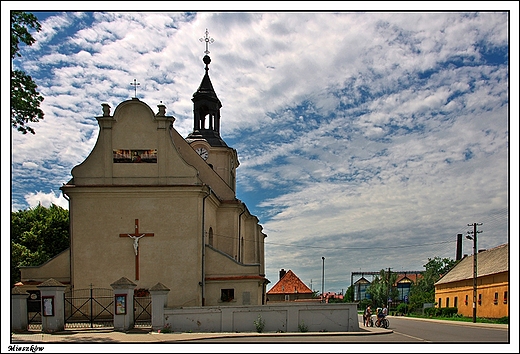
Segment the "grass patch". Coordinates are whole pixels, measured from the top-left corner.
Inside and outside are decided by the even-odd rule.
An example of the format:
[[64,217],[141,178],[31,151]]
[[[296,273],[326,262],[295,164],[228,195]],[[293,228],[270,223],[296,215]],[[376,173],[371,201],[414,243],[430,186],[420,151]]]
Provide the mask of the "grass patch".
[[[450,317],[432,317],[424,315],[416,314],[407,314],[406,317],[417,318],[433,319],[444,320],[464,322],[473,322],[473,318],[471,317],[456,316]],[[508,317],[505,317],[498,319],[481,318],[477,317],[476,319],[476,323],[480,323],[501,324],[507,324],[510,322],[509,321]]]

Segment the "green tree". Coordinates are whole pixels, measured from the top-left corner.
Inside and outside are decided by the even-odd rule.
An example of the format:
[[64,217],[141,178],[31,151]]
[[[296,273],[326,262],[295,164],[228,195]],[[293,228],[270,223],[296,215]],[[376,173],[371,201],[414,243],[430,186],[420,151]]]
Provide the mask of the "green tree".
[[347,289],[345,293],[343,301],[346,302],[354,302],[354,286],[352,285],[350,285]]
[[[11,125],[24,134],[28,132],[35,134],[34,129],[27,125],[30,122],[37,122],[44,119],[44,113],[40,108],[40,104],[44,99],[37,90],[37,86],[33,79],[22,70],[15,70],[11,69]],[[11,11],[11,60],[21,56],[19,53],[19,44],[22,43],[29,46],[33,44],[35,40],[29,31],[29,28],[40,32],[41,26],[36,17],[32,14],[24,12]]]
[[398,297],[398,290],[394,285],[397,280],[398,274],[393,272],[386,272],[383,268],[379,275],[375,277],[371,284],[369,286],[366,291],[370,296],[372,300],[372,304],[375,306],[379,306],[387,304],[389,298],[394,299]]
[[441,276],[447,273],[457,262],[454,260],[447,258],[434,257],[428,259],[428,263],[424,265],[425,270],[422,274],[422,276],[411,288],[409,298],[409,305],[410,309],[417,310],[421,309],[424,303],[435,303],[435,289],[434,284],[439,280]]
[[53,204],[48,208],[39,205],[31,209],[17,211],[11,213],[11,287],[20,280],[20,267],[25,266],[37,266],[44,263],[64,250],[69,247],[69,211]]

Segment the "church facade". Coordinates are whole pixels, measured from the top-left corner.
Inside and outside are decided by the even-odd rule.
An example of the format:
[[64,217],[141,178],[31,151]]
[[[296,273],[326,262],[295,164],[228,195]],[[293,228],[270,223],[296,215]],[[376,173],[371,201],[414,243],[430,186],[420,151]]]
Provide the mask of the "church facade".
[[193,95],[193,131],[184,139],[174,127],[175,117],[167,115],[165,105],[158,105],[155,113],[147,104],[136,98],[121,102],[111,114],[109,105],[103,104],[103,115],[96,118],[99,125],[99,136],[91,153],[83,162],[72,169],[72,179],[61,187],[63,194],[69,201],[71,242],[69,250],[42,266],[22,269],[22,283],[33,283],[55,277],[73,289],[82,289],[90,287],[109,288],[111,283],[124,276],[136,284],[137,288],[148,289],[159,283],[170,289],[168,296],[168,307],[258,305],[265,304],[267,279],[265,278],[264,243],[265,235],[257,217],[251,214],[245,204],[236,197],[236,170],[239,165],[237,151],[227,145],[220,135],[220,110],[222,105],[216,94],[209,77],[210,56],[204,56],[205,73],[198,89]]

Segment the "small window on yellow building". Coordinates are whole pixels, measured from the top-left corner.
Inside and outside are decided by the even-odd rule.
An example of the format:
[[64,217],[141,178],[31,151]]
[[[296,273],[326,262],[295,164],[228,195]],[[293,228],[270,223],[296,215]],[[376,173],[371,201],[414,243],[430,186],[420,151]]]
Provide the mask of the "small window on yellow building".
[[446,307],[449,307],[450,303],[449,298],[448,296],[446,299]]
[[482,303],[482,294],[479,294],[478,297],[478,305],[481,305]]
[[438,307],[441,308],[442,306],[442,300],[440,297],[438,300]]
[[465,298],[465,304],[467,307],[468,303],[468,295],[466,295]]
[[497,305],[498,303],[498,292],[495,292],[494,300],[494,304]]
[[506,290],[504,293],[504,301],[503,299],[504,304],[507,304],[508,302],[508,293]]
[[458,296],[454,297],[454,307],[457,307],[458,303],[458,297],[456,297]]

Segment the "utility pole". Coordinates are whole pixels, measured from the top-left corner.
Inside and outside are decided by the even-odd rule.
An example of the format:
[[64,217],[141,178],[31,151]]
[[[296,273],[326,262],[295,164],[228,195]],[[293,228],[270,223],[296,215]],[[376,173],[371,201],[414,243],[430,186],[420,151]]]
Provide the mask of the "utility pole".
[[476,323],[476,318],[477,306],[476,308],[477,300],[477,244],[477,234],[483,231],[477,231],[478,226],[482,225],[482,223],[474,223],[472,224],[468,224],[468,226],[473,226],[473,231],[467,231],[466,239],[473,240],[473,323]]
[[322,302],[325,302],[324,287],[324,265],[325,257],[322,257],[322,265],[323,263],[322,268]]
[[390,292],[390,275],[391,269],[389,266],[388,270],[387,279],[387,309],[389,309],[389,305],[390,299],[389,300]]

